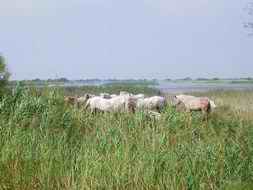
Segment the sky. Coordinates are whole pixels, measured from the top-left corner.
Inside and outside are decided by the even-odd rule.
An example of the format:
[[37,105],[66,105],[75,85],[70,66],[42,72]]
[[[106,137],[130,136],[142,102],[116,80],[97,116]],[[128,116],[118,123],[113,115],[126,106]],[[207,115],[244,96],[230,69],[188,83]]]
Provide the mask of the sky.
[[6,59],[13,79],[18,80],[39,78],[43,79],[61,77],[66,77],[70,79],[102,78],[116,78],[120,79],[131,78],[155,78],[162,79],[166,78],[201,77],[253,77],[253,37],[249,37],[242,23],[248,18],[243,10],[248,0],[126,0],[35,0],[0,0],[0,52]]

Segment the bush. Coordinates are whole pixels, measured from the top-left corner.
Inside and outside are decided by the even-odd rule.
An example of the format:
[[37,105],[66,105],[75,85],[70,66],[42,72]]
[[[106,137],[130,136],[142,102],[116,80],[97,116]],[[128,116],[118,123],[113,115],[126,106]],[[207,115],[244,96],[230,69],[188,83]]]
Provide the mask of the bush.
[[4,57],[2,56],[0,56],[0,97],[6,92],[7,88],[6,89],[8,82],[8,80],[10,75],[7,69],[7,68]]

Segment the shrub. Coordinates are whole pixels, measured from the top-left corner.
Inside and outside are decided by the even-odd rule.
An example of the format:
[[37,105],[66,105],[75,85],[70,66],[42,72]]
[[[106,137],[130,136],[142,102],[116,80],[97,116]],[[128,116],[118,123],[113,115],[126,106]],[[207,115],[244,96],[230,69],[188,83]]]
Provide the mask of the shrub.
[[3,94],[7,91],[7,87],[8,81],[10,74],[7,69],[7,68],[4,57],[0,55],[0,96],[1,98]]

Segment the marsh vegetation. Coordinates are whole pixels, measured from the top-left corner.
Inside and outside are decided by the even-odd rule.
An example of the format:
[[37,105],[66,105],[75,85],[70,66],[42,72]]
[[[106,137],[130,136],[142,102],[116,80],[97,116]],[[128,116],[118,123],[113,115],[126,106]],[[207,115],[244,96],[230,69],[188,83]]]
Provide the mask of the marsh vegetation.
[[[87,92],[92,93],[96,91],[98,87],[90,87],[90,89],[78,89],[46,88],[40,89],[17,86],[13,92],[0,97],[0,189],[149,189],[233,189],[248,189],[252,188],[253,172],[253,91],[244,92],[220,91],[197,94],[208,96],[217,102],[218,108],[210,114],[208,120],[203,120],[200,113],[191,113],[178,112],[172,107],[168,105],[162,112],[160,120],[152,120],[140,112],[134,114],[130,113],[119,114],[99,113],[94,115],[88,111],[64,104],[64,94],[74,95],[77,91],[81,93]],[[158,93],[145,88],[129,87],[127,91],[139,93]],[[102,90],[111,93],[116,93],[122,89],[116,86]]]

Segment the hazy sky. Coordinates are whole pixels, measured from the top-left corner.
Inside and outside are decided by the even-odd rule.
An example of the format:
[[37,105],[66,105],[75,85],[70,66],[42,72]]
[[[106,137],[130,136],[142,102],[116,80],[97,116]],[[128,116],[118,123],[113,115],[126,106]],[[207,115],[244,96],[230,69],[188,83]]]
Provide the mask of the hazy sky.
[[13,79],[30,79],[34,78],[67,77],[72,79],[85,78],[167,78],[196,77],[240,77],[253,76],[253,38],[248,37],[242,26],[245,16],[243,8],[248,0],[108,0],[0,0],[0,51],[7,59]]

